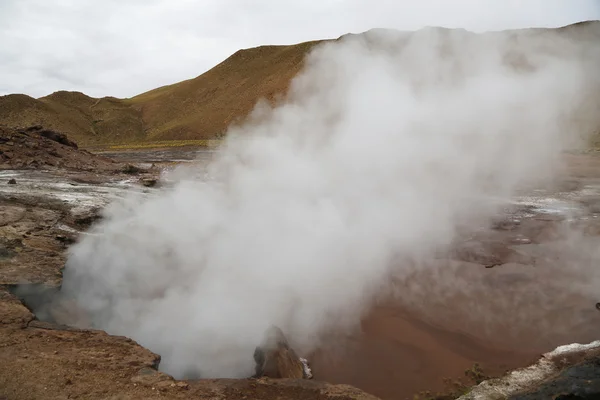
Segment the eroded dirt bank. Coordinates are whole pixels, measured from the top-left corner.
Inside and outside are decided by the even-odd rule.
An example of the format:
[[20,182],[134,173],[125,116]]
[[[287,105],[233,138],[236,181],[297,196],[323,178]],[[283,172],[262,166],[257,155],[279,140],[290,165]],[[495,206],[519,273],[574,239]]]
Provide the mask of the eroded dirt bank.
[[[442,268],[417,268],[410,279],[397,282],[392,293],[364,319],[362,332],[346,339],[336,338],[310,357],[316,381],[230,380],[177,381],[155,370],[160,357],[129,339],[111,336],[97,330],[78,330],[38,320],[69,321],[76,311],[67,305],[51,309],[52,315],[39,315],[37,320],[13,293],[25,298],[35,292],[34,301],[51,301],[53,291],[60,287],[66,248],[100,216],[101,206],[129,190],[151,193],[156,189],[150,182],[158,171],[151,164],[169,165],[174,155],[149,154],[121,155],[119,162],[83,153],[73,147],[31,132],[10,132],[11,139],[0,143],[2,154],[9,152],[0,175],[0,395],[9,399],[80,398],[140,399],[151,398],[303,399],[344,399],[373,398],[359,390],[334,384],[349,384],[385,399],[404,399],[422,391],[451,391],[444,379],[458,380],[478,362],[482,369],[479,379],[533,363],[544,353],[561,344],[596,340],[600,315],[584,281],[587,267],[593,265],[600,232],[600,158],[593,155],[568,155],[568,168],[555,185],[519,197],[494,224],[476,232],[465,232],[450,254],[439,254],[427,262]],[[51,156],[43,167],[28,162],[38,154],[26,144],[37,143],[41,152],[46,145],[62,157]],[[97,163],[89,168],[88,158]],[[22,154],[16,164],[14,154]]]

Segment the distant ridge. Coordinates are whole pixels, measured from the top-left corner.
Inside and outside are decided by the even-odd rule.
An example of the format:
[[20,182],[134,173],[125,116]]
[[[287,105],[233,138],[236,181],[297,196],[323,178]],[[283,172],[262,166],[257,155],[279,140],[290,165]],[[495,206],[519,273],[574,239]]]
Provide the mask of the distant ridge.
[[[37,99],[22,94],[0,95],[0,124],[16,127],[39,125],[66,133],[83,147],[153,143],[213,139],[223,134],[230,123],[244,118],[260,98],[272,100],[279,94],[285,93],[293,77],[301,70],[305,56],[314,46],[325,41],[312,41],[293,45],[263,46],[238,51],[205,73],[195,78],[157,88],[128,99],[119,99],[113,97],[93,98],[79,92],[59,91]],[[536,28],[514,31],[537,33],[549,31],[582,40],[597,40],[600,44],[600,21],[585,21],[559,28]]]

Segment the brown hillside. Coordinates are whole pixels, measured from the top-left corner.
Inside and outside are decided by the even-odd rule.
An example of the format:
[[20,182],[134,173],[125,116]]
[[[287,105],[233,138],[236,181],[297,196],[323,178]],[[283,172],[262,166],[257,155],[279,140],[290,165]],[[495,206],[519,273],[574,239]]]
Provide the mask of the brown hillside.
[[137,96],[127,101],[142,112],[143,119],[148,126],[146,134],[149,140],[188,139],[206,139],[222,133],[229,124],[239,118],[247,115],[259,98],[273,99],[275,95],[286,91],[291,80],[301,69],[305,55],[317,42],[308,42],[286,46],[265,46],[239,51],[212,69],[197,78],[161,88]]
[[67,133],[70,137],[84,146],[97,145],[107,143],[117,143],[143,140],[142,120],[138,112],[123,100],[112,98],[95,99],[78,92],[70,92],[60,91],[39,99],[20,94],[0,96],[0,121],[3,125],[15,127],[25,127],[35,125],[41,125],[47,128]]
[[113,97],[93,98],[79,92],[60,91],[38,99],[21,94],[0,96],[0,120],[4,125],[16,127],[40,125],[66,133],[84,147],[109,144],[123,144],[153,141],[214,138],[224,132],[229,123],[245,116],[260,98],[273,99],[276,94],[285,92],[291,80],[301,68],[305,55],[318,41],[286,46],[263,46],[239,51],[212,69],[197,78],[158,88],[129,99],[118,99]]
[[112,97],[106,97],[99,99],[95,99],[78,92],[59,91],[39,100],[54,106],[54,108],[64,114],[80,116],[85,123],[81,131],[83,135],[79,137],[78,133],[74,133],[75,138],[81,141],[85,144],[96,141],[114,143],[144,140],[143,121],[139,112],[123,100]]
[[40,124],[59,131],[67,132],[71,135],[78,137],[81,136],[85,137],[90,135],[89,124],[84,115],[80,113],[65,107],[59,102],[44,99],[44,98],[37,100],[28,96],[20,94],[0,96],[0,120],[3,125],[22,127]]
[[[243,119],[259,99],[266,98],[272,101],[276,95],[286,92],[291,80],[301,69],[306,55],[320,40],[292,45],[266,46],[240,50],[207,72],[195,78],[155,89],[128,99],[108,97],[96,99],[79,92],[59,91],[48,96],[36,99],[20,94],[0,96],[0,123],[8,126],[19,127],[40,125],[66,133],[84,147],[89,147],[113,144],[129,145],[135,143],[145,143],[216,138],[223,134],[230,123]],[[549,32],[577,40],[596,42],[600,39],[600,21],[579,23],[556,29],[532,29],[512,31],[516,34],[544,34]]]

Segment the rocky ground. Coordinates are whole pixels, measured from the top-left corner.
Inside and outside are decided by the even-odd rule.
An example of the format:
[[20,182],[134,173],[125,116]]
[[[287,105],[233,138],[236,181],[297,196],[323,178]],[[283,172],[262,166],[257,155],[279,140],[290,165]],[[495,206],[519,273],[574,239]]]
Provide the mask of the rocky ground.
[[[158,166],[166,167],[177,154],[165,153],[117,155],[113,159],[84,152],[60,133],[37,127],[20,130],[0,128],[0,399],[90,398],[95,399],[197,398],[227,399],[376,399],[347,383],[386,399],[410,398],[416,392],[421,399],[453,399],[469,391],[467,399],[507,398],[522,399],[551,398],[588,398],[599,393],[598,347],[578,347],[575,352],[547,353],[559,345],[579,341],[584,344],[596,339],[600,317],[593,296],[580,280],[588,278],[574,265],[591,269],[600,258],[593,249],[600,248],[600,158],[592,155],[568,155],[568,168],[553,187],[522,195],[488,228],[464,234],[449,254],[432,259],[430,263],[445,263],[433,280],[425,271],[402,280],[402,291],[385,304],[379,305],[365,320],[361,334],[310,356],[315,380],[308,380],[299,358],[283,339],[276,340],[279,345],[256,348],[257,379],[178,381],[157,370],[161,357],[125,337],[114,337],[101,331],[76,329],[43,321],[67,321],[76,308],[51,308],[52,315],[35,315],[29,310],[51,300],[53,293],[60,289],[67,248],[101,215],[102,206],[129,191],[151,192],[157,188]],[[489,375],[498,376],[509,370],[535,363],[541,353],[541,373],[515,371],[501,380],[485,381],[470,392],[469,386],[482,382]],[[469,283],[469,291],[450,286],[457,276]],[[412,290],[411,279],[431,287],[429,291]],[[564,290],[564,282],[579,283],[578,290]],[[198,156],[180,153],[178,163]]]
[[40,126],[34,126],[22,129],[14,129],[0,126],[0,168],[4,169],[43,168],[63,168],[73,170],[107,172],[117,171],[120,165],[107,158],[95,156],[84,150],[79,150],[77,144],[70,140],[65,134],[45,129]]
[[[336,399],[343,400],[376,398],[350,386],[336,385],[303,379],[285,379],[286,365],[290,370],[301,366],[299,360],[287,358],[281,374],[272,379],[262,373],[257,379],[178,381],[157,370],[161,358],[128,338],[109,335],[102,331],[77,329],[41,321],[60,320],[60,315],[54,317],[35,315],[28,309],[48,300],[60,287],[67,248],[96,220],[101,217],[101,207],[127,190],[151,191],[155,185],[159,169],[142,163],[128,164],[82,151],[64,135],[38,127],[17,130],[0,127],[0,399],[152,399],[156,398],[217,399],[302,399],[315,400]],[[73,312],[66,309],[52,312]]]
[[586,345],[576,344],[561,346],[543,355],[538,362],[525,368],[518,369],[498,379],[492,379],[482,382],[458,400],[494,399],[523,400],[552,399],[558,400],[577,399],[597,399],[600,395],[600,340]]

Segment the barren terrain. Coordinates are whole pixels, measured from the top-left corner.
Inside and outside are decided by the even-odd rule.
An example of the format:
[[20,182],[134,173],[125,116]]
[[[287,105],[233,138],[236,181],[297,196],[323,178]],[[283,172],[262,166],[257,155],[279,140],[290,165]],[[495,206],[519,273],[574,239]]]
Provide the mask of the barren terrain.
[[[190,162],[203,164],[211,154],[193,151],[170,152],[137,152],[114,155],[120,162],[94,156],[48,139],[35,139],[35,133],[4,132],[14,144],[3,143],[2,151],[28,148],[27,142],[56,147],[65,166],[32,166],[28,161],[38,155],[22,156],[17,164],[4,163],[0,195],[0,316],[0,395],[8,399],[85,398],[141,399],[146,398],[197,398],[258,399],[283,398],[296,399],[371,398],[358,390],[334,384],[349,384],[384,399],[408,398],[425,391],[449,393],[451,399],[487,376],[498,376],[511,369],[527,366],[558,345],[595,340],[600,317],[588,290],[575,291],[560,284],[571,273],[570,280],[586,279],[586,269],[565,267],[595,255],[581,251],[595,247],[600,237],[600,157],[593,155],[566,155],[568,167],[553,186],[526,193],[512,202],[493,225],[464,237],[452,253],[432,258],[431,263],[443,263],[450,276],[460,276],[471,284],[472,292],[458,291],[449,283],[447,287],[427,274],[426,269],[415,269],[414,280],[422,285],[431,284],[427,293],[439,292],[439,298],[414,289],[410,281],[399,282],[400,291],[389,295],[364,319],[362,331],[346,338],[337,338],[310,357],[316,381],[228,380],[177,381],[156,370],[161,357],[126,338],[110,336],[101,331],[75,329],[60,324],[75,319],[76,305],[40,308],[41,303],[51,304],[53,295],[60,287],[66,249],[101,215],[101,207],[128,189],[147,193],[161,189],[143,182],[155,178],[159,166],[168,169],[174,163]],[[583,235],[575,242],[565,242],[567,233],[576,227]],[[27,306],[46,311],[34,316]],[[161,183],[168,186],[168,173]],[[451,384],[459,379],[464,385]]]
[[[308,53],[321,41],[241,50],[201,76],[125,99],[89,97],[83,93],[62,91],[37,99],[19,93],[0,97],[0,399],[145,399],[149,398],[248,399],[422,399],[487,398],[490,389],[497,398],[587,398],[598,394],[598,343],[576,348],[577,354],[551,350],[561,345],[596,341],[600,324],[597,288],[600,284],[600,154],[595,151],[562,154],[563,167],[551,173],[555,178],[543,186],[523,186],[511,197],[513,185],[544,173],[535,169],[549,161],[550,148],[571,148],[553,136],[586,135],[598,146],[598,78],[593,60],[586,68],[585,92],[570,121],[555,120],[553,112],[570,99],[557,87],[533,86],[530,100],[525,80],[514,81],[512,89],[501,81],[508,71],[519,79],[537,70],[530,51],[560,59],[571,43],[580,59],[596,60],[600,20],[554,29],[534,29],[482,34],[482,39],[504,38],[493,57],[500,72],[471,97],[450,91],[438,99],[436,91],[420,93],[431,105],[402,117],[386,119],[405,109],[394,96],[384,97],[391,81],[377,81],[386,70],[360,67],[378,45],[404,51],[408,68],[398,75],[416,77],[405,89],[419,91],[440,79],[468,73],[473,50],[460,46],[474,34],[431,27],[417,33],[373,31],[354,36],[363,51],[346,58],[352,43],[334,58],[310,61],[322,66],[303,76]],[[248,215],[240,242],[246,241],[266,215],[283,203],[283,220],[299,221],[290,204],[314,187],[309,185],[323,176],[323,193],[342,182],[339,199],[369,193],[355,207],[372,210],[392,187],[418,192],[411,204],[428,203],[426,226],[413,236],[410,224],[396,223],[404,232],[367,236],[369,224],[356,236],[392,248],[373,263],[380,267],[377,293],[362,297],[366,314],[352,313],[360,327],[319,339],[317,349],[308,354],[286,353],[300,376],[299,357],[309,359],[314,379],[176,379],[161,370],[161,356],[140,338],[114,336],[97,329],[96,321],[79,305],[60,296],[69,247],[83,238],[105,238],[106,231],[89,229],[102,219],[104,206],[133,192],[146,198],[163,193],[182,176],[206,184],[206,166],[219,150],[206,148],[220,142],[229,127],[231,135],[242,134],[221,166],[232,167],[233,184],[244,190],[213,199],[203,215],[224,213],[215,231],[219,233]],[[95,248],[77,261],[95,271],[90,281],[107,283],[98,290],[120,287],[122,276],[135,273],[142,286],[147,283],[147,259],[104,282],[105,269],[130,256],[124,266],[134,265],[149,244],[142,228],[137,233],[138,253],[127,245]],[[492,220],[462,221],[463,206],[454,213],[436,213],[445,182],[451,185],[447,201],[477,207],[480,200],[499,206]],[[178,235],[167,204],[135,216],[144,223],[152,215],[162,215],[151,234],[168,231],[168,238],[187,250],[188,236],[196,244],[196,233]],[[340,248],[344,256],[312,309],[327,309],[322,303],[332,290],[361,293],[362,286],[332,288],[346,271],[348,248],[363,250],[358,240]],[[432,45],[432,58],[448,68],[419,76],[426,62],[411,56],[411,39]],[[253,248],[276,247],[283,231],[293,245],[301,244],[303,232],[292,222],[289,230],[272,228]],[[299,95],[270,116],[260,108],[245,130],[235,126],[245,120],[260,98],[273,105],[295,89]],[[496,185],[495,177],[510,176],[489,199],[476,190],[474,203],[463,202],[471,184],[479,182],[480,165],[485,187]],[[208,192],[198,191],[196,200],[180,193],[187,208],[174,215],[185,222]],[[409,236],[408,247],[431,242],[425,255],[396,248],[396,237]],[[399,208],[400,195],[382,203],[390,209],[366,220],[383,220]],[[544,374],[517,371],[499,380],[488,380],[538,362]],[[449,247],[426,236],[438,230],[454,239]],[[165,358],[173,339],[158,329]],[[228,256],[232,241],[207,229],[206,237],[219,236]],[[181,350],[212,345],[192,338]],[[158,266],[168,281],[170,264],[156,257]],[[328,258],[306,261],[326,271]],[[232,264],[247,266],[243,251],[238,259],[224,257]],[[541,76],[554,83],[557,72],[578,70],[558,69]],[[318,191],[304,200],[309,206],[321,200]],[[276,267],[290,259],[283,245]],[[227,214],[230,201],[245,213]],[[290,244],[298,257],[312,252]],[[184,321],[196,309],[177,310]],[[565,79],[565,94],[579,90]],[[112,253],[105,264],[88,262]],[[181,250],[177,267],[191,257]],[[231,288],[223,283],[223,298],[229,299]],[[369,268],[354,281],[369,280]],[[343,77],[328,91],[320,87]],[[331,67],[333,61],[357,70]],[[147,319],[158,320],[149,305]],[[329,139],[331,153],[320,152]],[[377,43],[378,34],[394,39]],[[355,264],[372,267],[359,256]],[[462,56],[464,64],[445,61]],[[558,99],[560,104],[543,104],[549,98]],[[243,208],[254,194],[254,207]],[[443,225],[444,216],[459,222]],[[189,269],[200,273],[194,258]],[[240,313],[229,312],[229,321],[237,319]],[[278,291],[268,304],[280,302]],[[259,140],[243,141],[254,132]],[[350,108],[328,107],[341,102]],[[178,306],[199,304],[182,300]],[[171,302],[162,315],[171,315]],[[236,154],[235,145],[248,151]],[[453,110],[454,103],[467,105]]]
[[[101,216],[102,207],[127,191],[151,192],[157,170],[151,164],[168,161],[159,152],[154,158],[131,154],[128,158],[133,164],[120,163],[79,150],[39,136],[36,129],[20,132],[5,128],[2,132],[0,147],[4,155],[8,148],[13,156],[7,158],[0,174],[2,181],[0,195],[0,398],[13,399],[69,398],[144,399],[152,398],[313,399],[369,399],[373,397],[351,387],[308,381],[258,379],[245,381],[221,380],[183,382],[157,371],[161,357],[140,346],[129,338],[111,336],[101,331],[71,328],[57,323],[72,318],[77,307],[52,308],[35,316],[29,309],[52,303],[53,296],[60,288],[67,247],[85,233],[86,228]],[[58,168],[51,163],[56,158],[62,162]],[[38,160],[34,167],[31,160]],[[184,153],[179,157],[190,157]]]

